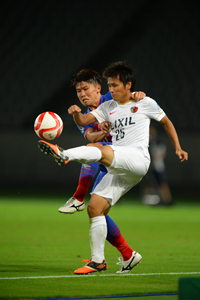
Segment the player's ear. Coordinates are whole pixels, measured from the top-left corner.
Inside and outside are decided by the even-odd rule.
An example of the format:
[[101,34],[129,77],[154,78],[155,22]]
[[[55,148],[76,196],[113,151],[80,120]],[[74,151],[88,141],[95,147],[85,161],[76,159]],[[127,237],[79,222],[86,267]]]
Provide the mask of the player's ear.
[[129,90],[131,89],[132,83],[130,80],[126,85],[126,89]]
[[100,92],[101,92],[101,85],[99,83],[97,86],[97,91]]

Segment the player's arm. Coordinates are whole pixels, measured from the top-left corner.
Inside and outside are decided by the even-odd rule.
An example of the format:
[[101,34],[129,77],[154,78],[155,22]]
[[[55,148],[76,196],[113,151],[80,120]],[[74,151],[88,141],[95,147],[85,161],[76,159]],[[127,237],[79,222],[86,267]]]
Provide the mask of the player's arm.
[[101,123],[100,125],[101,131],[97,131],[93,128],[89,128],[86,132],[85,135],[86,139],[93,143],[95,142],[99,142],[103,140],[107,135],[109,132],[110,126],[109,128],[110,124],[111,123],[109,123],[105,121],[106,122]]
[[92,128],[89,128],[86,133],[85,135],[86,139],[92,143],[98,142],[102,141],[107,134],[106,132],[106,134],[102,131],[96,131]]
[[161,119],[160,123],[163,125],[163,126],[165,130],[172,142],[176,151],[177,156],[178,156],[181,161],[181,162],[189,160],[188,159],[188,153],[182,150],[180,145],[178,136],[173,124],[172,123],[166,115]]
[[73,105],[68,109],[68,113],[71,115],[73,115],[74,120],[77,125],[81,126],[85,126],[91,123],[96,122],[97,122],[97,120],[94,115],[90,113],[82,115],[81,110],[77,105]]

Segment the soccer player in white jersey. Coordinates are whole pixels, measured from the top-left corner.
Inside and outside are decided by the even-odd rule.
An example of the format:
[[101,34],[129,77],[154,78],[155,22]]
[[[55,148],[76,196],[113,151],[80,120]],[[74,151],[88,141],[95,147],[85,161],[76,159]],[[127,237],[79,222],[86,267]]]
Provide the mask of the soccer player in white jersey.
[[[104,95],[101,94],[101,77],[95,70],[87,69],[83,69],[73,75],[71,82],[75,89],[78,97],[82,105],[88,108],[85,113],[86,114],[97,108],[99,105],[112,99],[111,93],[109,92]],[[64,213],[74,213],[78,211],[83,211],[85,207],[84,198],[88,191],[89,187],[97,173],[100,167],[100,171],[95,181],[94,186],[99,182],[107,171],[105,167],[97,162],[90,164],[84,164],[82,165],[77,188],[73,195],[64,205],[59,208],[59,212]],[[104,133],[98,123],[93,123],[86,126],[82,127],[77,126],[80,131],[83,135],[85,139],[92,143],[99,142],[103,144],[111,144],[111,137],[109,133],[109,127],[107,132]],[[132,95],[133,100],[137,102],[142,99],[147,95],[142,92],[134,92]]]
[[[139,183],[148,170],[150,162],[150,158],[148,150],[150,118],[156,120],[163,125],[174,146],[177,155],[182,162],[188,161],[188,153],[182,150],[175,128],[165,113],[153,99],[146,97],[141,101],[136,104],[131,100],[131,93],[134,89],[135,81],[135,75],[133,69],[123,62],[118,62],[112,64],[105,69],[103,76],[107,78],[108,84],[113,100],[104,103],[95,110],[90,113],[83,115],[80,108],[76,105],[72,105],[68,111],[73,117],[77,125],[84,126],[93,122],[104,122],[110,126],[110,131],[113,145],[109,145],[103,146],[97,143],[65,150],[57,146],[40,140],[38,145],[41,151],[54,157],[57,163],[61,165],[67,164],[70,161],[77,161],[81,163],[89,163],[98,161],[108,168],[108,172],[96,187],[92,193],[88,206],[90,243],[91,251],[91,259],[87,261],[86,265],[74,271],[75,274],[86,274],[108,269],[104,254],[104,246],[107,233],[107,229],[105,217],[111,208],[119,199],[123,195],[134,186]],[[126,268],[127,262],[122,261],[122,268]]]

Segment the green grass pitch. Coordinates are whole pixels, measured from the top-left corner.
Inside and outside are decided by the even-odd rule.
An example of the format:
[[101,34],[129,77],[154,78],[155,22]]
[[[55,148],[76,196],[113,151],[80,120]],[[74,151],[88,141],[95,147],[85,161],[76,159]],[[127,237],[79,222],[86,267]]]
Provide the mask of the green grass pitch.
[[[59,196],[43,197],[6,197],[2,196],[0,200],[0,255],[1,259],[0,270],[0,299],[36,298],[57,298],[93,296],[128,295],[163,293],[178,293],[178,278],[186,276],[200,276],[200,219],[199,215],[200,203],[179,202],[173,207],[149,207],[142,205],[140,200],[134,200],[122,198],[119,203],[111,209],[110,215],[116,222],[120,228],[121,232],[132,248],[140,253],[143,257],[142,263],[135,267],[129,275],[119,275],[115,273],[120,268],[116,263],[120,253],[106,241],[105,253],[108,266],[108,270],[102,274],[83,276],[74,276],[73,271],[77,268],[83,266],[82,259],[90,259],[90,253],[88,227],[88,218],[86,210],[72,215],[59,214],[57,209],[66,202],[67,198]],[[179,298],[175,296],[162,296],[163,300]],[[154,297],[138,298],[141,299],[154,299]],[[157,295],[155,299],[160,299]]]

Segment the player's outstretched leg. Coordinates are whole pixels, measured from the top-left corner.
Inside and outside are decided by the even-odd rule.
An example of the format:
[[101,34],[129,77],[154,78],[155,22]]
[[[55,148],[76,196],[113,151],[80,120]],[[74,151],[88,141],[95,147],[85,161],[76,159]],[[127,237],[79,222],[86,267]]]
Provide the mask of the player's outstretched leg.
[[140,263],[142,259],[142,257],[138,252],[134,251],[133,252],[131,258],[129,260],[125,261],[124,260],[119,258],[119,262],[116,264],[121,265],[122,265],[122,266],[121,270],[120,270],[115,273],[129,273],[133,267],[134,267]]
[[94,146],[95,147],[89,146],[91,147],[83,146],[77,147],[65,150],[64,150],[56,145],[51,144],[45,141],[40,141],[38,142],[38,146],[41,151],[54,157],[56,162],[60,165],[64,165],[68,163],[70,161],[76,161],[82,164],[84,163],[88,164],[89,163],[99,162],[100,161],[102,157],[102,153],[100,149],[99,148]]
[[60,165],[64,165],[68,163],[69,162],[69,158],[65,155],[64,154],[63,149],[56,145],[54,145],[42,140],[41,139],[38,143],[38,146],[40,150],[46,154],[48,154],[55,158],[55,161]]

